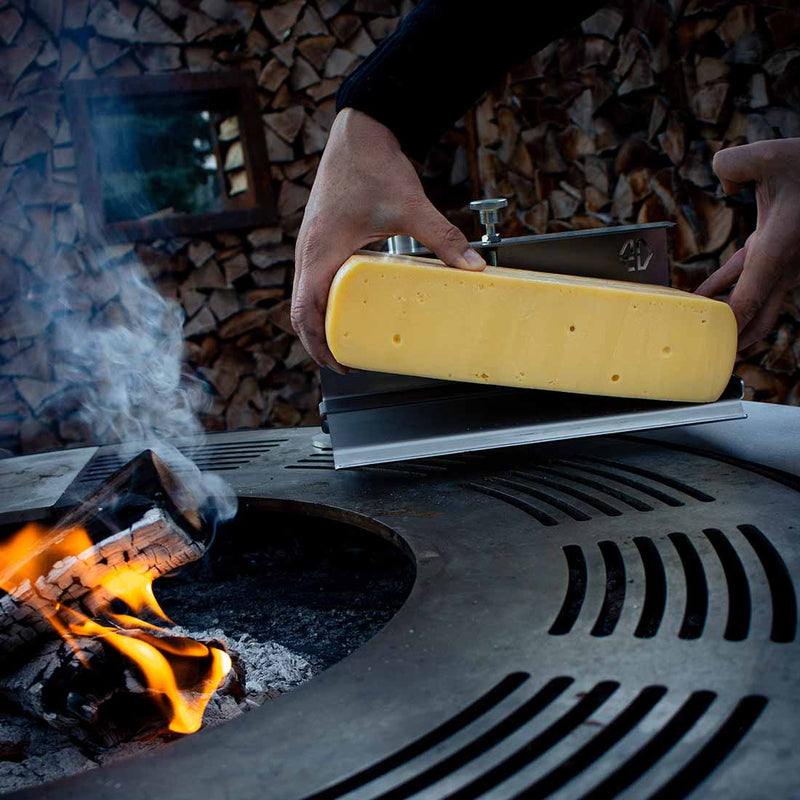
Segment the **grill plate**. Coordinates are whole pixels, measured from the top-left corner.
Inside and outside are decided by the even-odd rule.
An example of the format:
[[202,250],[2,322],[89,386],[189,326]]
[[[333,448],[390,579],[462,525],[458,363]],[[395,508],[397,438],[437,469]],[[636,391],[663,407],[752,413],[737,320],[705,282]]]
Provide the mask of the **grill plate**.
[[[602,438],[333,472],[330,455],[314,452],[309,430],[292,431],[267,456],[226,473],[243,500],[264,511],[287,508],[355,523],[382,536],[403,538],[417,559],[417,582],[406,604],[388,626],[364,647],[301,689],[233,723],[187,738],[158,753],[38,789],[27,797],[221,797],[332,798],[477,797],[642,798],[791,796],[800,781],[800,765],[794,753],[800,704],[798,673],[797,590],[800,561],[795,525],[800,516],[800,481],[789,473],[737,461],[729,442],[736,438],[758,443],[774,436],[768,412],[748,407],[749,420],[725,423],[716,441],[708,427],[699,430],[702,454],[648,440]],[[770,456],[777,464],[797,461],[797,443],[783,435],[784,450]],[[692,445],[691,430],[670,440]],[[216,444],[246,436],[209,437]]]

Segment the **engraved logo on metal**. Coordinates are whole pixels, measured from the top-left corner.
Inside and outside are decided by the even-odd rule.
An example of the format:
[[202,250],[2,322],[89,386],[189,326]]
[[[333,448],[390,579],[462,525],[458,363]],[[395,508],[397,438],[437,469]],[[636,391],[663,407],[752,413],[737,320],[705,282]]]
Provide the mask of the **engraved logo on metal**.
[[623,244],[619,253],[619,257],[622,263],[625,264],[629,272],[644,271],[647,269],[653,257],[654,253],[645,240],[640,238],[636,239],[631,238],[626,240]]

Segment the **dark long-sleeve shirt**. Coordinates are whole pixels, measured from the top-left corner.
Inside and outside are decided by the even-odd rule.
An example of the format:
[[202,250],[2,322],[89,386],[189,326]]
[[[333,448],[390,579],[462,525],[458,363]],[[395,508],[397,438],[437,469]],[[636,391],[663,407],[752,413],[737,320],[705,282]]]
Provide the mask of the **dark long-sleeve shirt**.
[[537,0],[492,0],[485,2],[470,0],[422,0],[402,22],[395,33],[389,37],[344,80],[337,94],[337,111],[348,106],[362,111],[388,127],[398,138],[404,153],[421,161],[431,146],[482,94],[513,67],[583,20],[604,4],[595,0],[557,0],[548,3]]

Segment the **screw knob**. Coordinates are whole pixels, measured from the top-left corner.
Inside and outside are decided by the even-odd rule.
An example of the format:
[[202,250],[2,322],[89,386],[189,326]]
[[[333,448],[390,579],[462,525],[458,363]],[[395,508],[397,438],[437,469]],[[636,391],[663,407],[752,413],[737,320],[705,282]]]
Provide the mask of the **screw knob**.
[[470,202],[470,210],[479,212],[481,224],[485,227],[485,232],[480,240],[485,243],[496,243],[501,241],[501,237],[496,230],[496,226],[500,218],[500,210],[508,206],[508,200],[505,198],[491,198]]

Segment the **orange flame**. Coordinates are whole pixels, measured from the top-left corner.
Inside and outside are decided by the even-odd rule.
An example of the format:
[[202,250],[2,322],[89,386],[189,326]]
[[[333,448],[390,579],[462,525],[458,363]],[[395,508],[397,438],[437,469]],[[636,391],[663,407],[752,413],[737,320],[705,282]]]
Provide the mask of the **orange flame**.
[[[37,597],[44,598],[44,605],[36,605],[38,610],[81,658],[81,654],[72,641],[75,636],[101,638],[136,666],[150,694],[163,709],[168,721],[168,730],[177,733],[192,733],[200,728],[205,709],[213,693],[222,683],[232,667],[230,656],[223,650],[186,637],[174,636],[159,626],[133,615],[149,613],[168,623],[169,619],[160,607],[153,592],[151,577],[137,571],[125,561],[90,580],[89,567],[84,560],[93,544],[85,529],[76,528],[56,533],[31,523],[0,545],[0,588],[19,599],[29,585],[37,585]],[[51,593],[46,591],[48,573],[56,573],[71,557],[70,571],[79,578],[86,577],[85,584],[101,589],[110,600],[97,612],[116,625],[104,624],[73,608],[66,607],[57,599],[48,599]],[[108,606],[113,599],[122,600],[133,613],[112,613]]]

